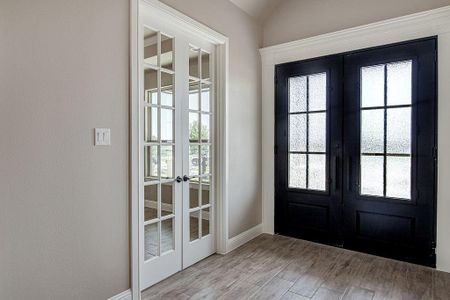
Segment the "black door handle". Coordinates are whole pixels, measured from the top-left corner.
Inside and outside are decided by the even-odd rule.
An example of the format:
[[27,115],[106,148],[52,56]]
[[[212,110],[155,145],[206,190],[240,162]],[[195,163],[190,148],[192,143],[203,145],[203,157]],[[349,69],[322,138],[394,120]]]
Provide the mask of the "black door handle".
[[190,177],[186,175],[183,176],[183,181],[185,181],[185,182],[190,180]]
[[181,182],[184,180],[179,176],[176,177],[176,182],[180,183]]

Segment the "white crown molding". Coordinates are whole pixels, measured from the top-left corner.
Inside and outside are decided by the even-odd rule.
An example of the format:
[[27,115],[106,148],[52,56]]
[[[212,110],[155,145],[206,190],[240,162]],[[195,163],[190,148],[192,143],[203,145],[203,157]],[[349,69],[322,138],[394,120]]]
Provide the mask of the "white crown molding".
[[274,58],[278,62],[277,56],[281,55],[288,52],[295,51],[299,49],[311,47],[319,44],[336,42],[341,44],[343,40],[361,38],[361,34],[368,35],[372,35],[382,33],[408,30],[410,32],[415,32],[416,35],[421,35],[425,36],[431,34],[428,32],[433,32],[433,34],[440,34],[450,32],[450,5],[440,8],[382,21],[325,34],[272,46],[261,48],[260,53],[264,61],[269,61]]
[[228,42],[228,37],[222,34],[191,18],[187,16],[173,8],[163,3],[158,0],[142,0],[143,4],[155,9],[154,11],[159,15],[157,16],[169,22],[191,34],[193,34],[214,44],[224,44]]

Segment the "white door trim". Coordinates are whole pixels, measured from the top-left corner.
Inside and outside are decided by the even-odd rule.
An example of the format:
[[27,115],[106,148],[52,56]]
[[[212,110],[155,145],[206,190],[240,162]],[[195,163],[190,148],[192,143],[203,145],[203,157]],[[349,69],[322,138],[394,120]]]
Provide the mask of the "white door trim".
[[[446,138],[450,125],[447,120],[450,113],[450,104],[448,100],[450,95],[450,6],[441,8],[392,19],[296,41],[260,49],[262,64],[262,130],[264,134],[262,138],[262,170],[263,232],[274,234],[274,228],[274,108],[274,73],[275,65],[282,63],[302,60],[317,57],[405,41],[432,36],[438,36],[438,79],[439,83],[438,92],[438,128],[440,133],[438,143],[441,154],[450,151],[450,143]],[[450,272],[450,239],[447,233],[448,223],[448,216],[446,212],[450,211],[450,201],[446,201],[450,193],[450,187],[444,180],[450,176],[450,160],[443,155],[438,158],[438,172],[437,227],[437,268]]]
[[[216,184],[216,240],[218,253],[225,253],[228,239],[228,200],[227,196],[228,170],[228,127],[227,123],[228,97],[228,75],[229,41],[227,37],[215,31],[187,16],[157,0],[142,0],[177,29],[198,37],[216,45],[216,70],[217,74],[216,87],[216,149],[217,153]],[[138,35],[139,13],[139,0],[130,0],[130,122],[130,193],[131,203],[130,207],[131,225],[131,287],[133,300],[140,299],[139,241],[139,139],[140,135],[139,128],[139,86]]]

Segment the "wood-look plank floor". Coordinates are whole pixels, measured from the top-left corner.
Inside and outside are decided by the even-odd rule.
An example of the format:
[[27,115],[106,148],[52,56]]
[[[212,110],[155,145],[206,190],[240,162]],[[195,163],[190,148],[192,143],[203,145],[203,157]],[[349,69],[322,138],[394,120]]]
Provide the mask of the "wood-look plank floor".
[[256,299],[330,300],[337,299],[404,299],[445,300],[450,299],[450,274],[438,271],[425,267],[351,251],[282,236],[264,234],[226,255],[213,255],[142,292],[142,299]]

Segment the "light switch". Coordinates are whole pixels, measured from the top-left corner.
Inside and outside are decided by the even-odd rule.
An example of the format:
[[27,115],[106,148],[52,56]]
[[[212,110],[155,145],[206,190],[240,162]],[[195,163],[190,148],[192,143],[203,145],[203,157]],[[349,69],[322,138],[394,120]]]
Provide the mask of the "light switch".
[[111,145],[111,135],[110,128],[95,128],[95,146],[107,146]]

